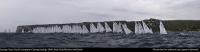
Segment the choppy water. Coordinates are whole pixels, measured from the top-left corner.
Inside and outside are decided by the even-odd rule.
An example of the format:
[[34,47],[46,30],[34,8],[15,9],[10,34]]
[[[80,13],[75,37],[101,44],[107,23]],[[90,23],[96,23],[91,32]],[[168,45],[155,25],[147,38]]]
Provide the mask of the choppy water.
[[139,35],[131,34],[125,35],[127,34],[116,34],[110,33],[102,34],[104,33],[88,34],[73,34],[55,33],[41,34],[23,33],[0,33],[0,48],[200,48],[200,32],[170,32],[170,33],[166,35],[154,34],[143,34]]

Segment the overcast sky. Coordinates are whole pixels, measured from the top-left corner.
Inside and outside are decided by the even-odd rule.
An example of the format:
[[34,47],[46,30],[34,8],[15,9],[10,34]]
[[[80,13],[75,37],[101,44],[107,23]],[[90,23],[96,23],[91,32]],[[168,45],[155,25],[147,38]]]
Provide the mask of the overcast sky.
[[146,19],[151,18],[163,19],[172,20],[200,20],[200,16],[199,18],[200,12],[200,0],[0,0],[0,31],[4,31],[6,29],[12,29],[12,31],[17,30],[15,29],[18,25],[35,24],[51,24],[60,23],[58,24],[65,23],[79,22],[98,21],[108,21],[121,20],[125,20],[129,21]]

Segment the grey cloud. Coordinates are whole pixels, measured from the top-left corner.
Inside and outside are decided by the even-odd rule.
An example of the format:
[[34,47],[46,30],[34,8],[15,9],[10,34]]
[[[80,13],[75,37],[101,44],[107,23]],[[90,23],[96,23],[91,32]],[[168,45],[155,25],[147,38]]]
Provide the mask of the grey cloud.
[[199,6],[200,1],[198,0],[0,0],[0,22],[0,31],[2,31],[6,29],[12,28],[14,32],[17,25],[37,24],[45,24],[64,23],[74,23],[90,21],[105,21],[124,20],[140,20],[148,18],[168,19],[174,19],[172,20],[181,19],[189,19],[193,20],[196,19],[200,20],[199,16],[200,10],[199,12],[200,4]]

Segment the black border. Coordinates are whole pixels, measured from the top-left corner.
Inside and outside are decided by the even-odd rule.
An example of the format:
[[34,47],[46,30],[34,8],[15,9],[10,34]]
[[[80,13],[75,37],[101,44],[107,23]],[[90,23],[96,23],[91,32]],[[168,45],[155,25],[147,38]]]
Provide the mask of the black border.
[[96,51],[94,52],[98,51],[103,52],[101,51],[106,52],[104,51],[108,52],[106,51],[113,51],[111,52],[116,51],[121,51],[125,52],[130,51],[141,51],[141,52],[145,51],[146,52],[146,51],[151,52],[161,52],[159,51],[164,52],[178,52],[176,51],[183,52],[199,52],[199,48],[0,48],[0,52],[4,52],[17,51],[21,51],[19,52],[23,51],[28,52],[32,51],[30,52],[35,51],[33,52],[37,51],[35,52],[42,52],[40,51],[45,52],[52,52],[50,51],[54,52],[58,52],[62,51],[67,52],[65,51],[72,52],[70,51],[75,52],[90,52],[91,51],[93,52]]

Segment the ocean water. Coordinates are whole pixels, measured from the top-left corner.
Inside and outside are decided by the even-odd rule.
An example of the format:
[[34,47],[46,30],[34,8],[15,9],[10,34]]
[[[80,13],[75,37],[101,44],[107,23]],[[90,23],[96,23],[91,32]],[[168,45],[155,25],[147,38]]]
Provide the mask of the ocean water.
[[168,34],[162,35],[157,33],[153,34],[129,34],[111,33],[100,33],[82,34],[76,34],[58,33],[19,33],[0,33],[0,48],[200,48],[200,32],[169,32]]

